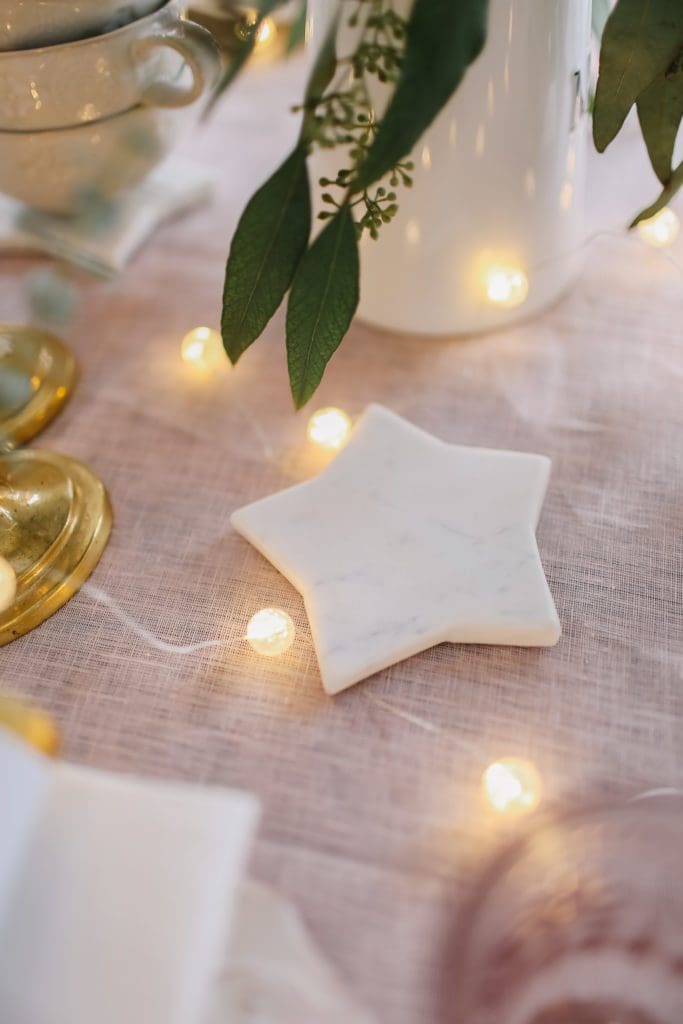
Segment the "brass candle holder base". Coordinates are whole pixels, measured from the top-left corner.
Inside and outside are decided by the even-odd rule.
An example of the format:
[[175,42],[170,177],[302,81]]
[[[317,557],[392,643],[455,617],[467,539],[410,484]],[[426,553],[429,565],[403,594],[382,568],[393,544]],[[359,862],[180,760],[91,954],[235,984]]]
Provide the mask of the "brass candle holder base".
[[15,603],[0,615],[0,647],[30,631],[53,614],[75,594],[97,565],[110,535],[112,523],[111,507],[104,485],[88,468],[67,456],[47,451],[22,450],[0,456],[0,554],[10,562],[18,578]]
[[0,323],[0,450],[11,450],[31,439],[51,421],[70,396],[77,376],[76,362],[71,353],[55,336],[35,328]]

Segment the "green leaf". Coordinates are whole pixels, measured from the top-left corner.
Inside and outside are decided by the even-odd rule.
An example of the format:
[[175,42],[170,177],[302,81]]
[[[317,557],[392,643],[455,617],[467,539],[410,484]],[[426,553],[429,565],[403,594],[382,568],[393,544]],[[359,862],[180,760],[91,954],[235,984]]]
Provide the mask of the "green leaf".
[[637,107],[640,124],[652,166],[661,183],[666,186],[671,176],[674,147],[683,114],[683,68],[678,65],[664,74],[659,75],[655,80],[638,98]]
[[603,152],[617,134],[633,104],[655,79],[669,68],[683,48],[683,3],[679,0],[619,0],[607,22],[602,39],[599,75],[596,93],[593,126],[594,141],[598,151]]
[[326,226],[306,254],[299,267],[292,286],[287,313],[287,349],[290,383],[295,406],[300,409],[310,399],[320,383],[326,366],[348,329],[359,302],[359,260],[357,236],[352,214],[348,206],[344,206]]
[[652,217],[668,204],[670,201],[683,186],[683,163],[681,163],[671,175],[669,181],[655,202],[641,212],[630,224],[630,228],[634,228],[639,223]]
[[280,304],[291,283],[308,243],[311,223],[311,205],[305,146],[299,144],[289,157],[252,198],[243,213],[232,241],[226,269],[221,326],[224,346],[233,363],[257,339]]
[[323,95],[334,77],[337,67],[336,39],[340,16],[340,8],[337,8],[331,20],[322,44],[319,49],[307,82],[304,98],[305,105],[314,105]]
[[301,140],[306,143],[310,143],[313,132],[315,113],[315,108],[333,79],[337,68],[336,40],[341,8],[337,8],[332,18],[311,70],[306,86],[303,105],[304,112],[300,135]]
[[361,191],[381,178],[398,162],[406,156],[456,90],[469,66],[483,49],[486,33],[488,0],[415,0],[407,28],[405,52],[399,80],[392,98],[379,126],[376,137],[367,157],[361,166],[354,188]]

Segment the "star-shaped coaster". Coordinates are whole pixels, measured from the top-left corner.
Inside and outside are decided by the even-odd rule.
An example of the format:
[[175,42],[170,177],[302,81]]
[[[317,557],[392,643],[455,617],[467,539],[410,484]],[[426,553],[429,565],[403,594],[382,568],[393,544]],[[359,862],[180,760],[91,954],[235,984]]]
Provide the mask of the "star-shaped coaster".
[[539,557],[535,532],[549,476],[550,460],[544,456],[451,445],[434,438],[383,407],[372,404],[361,418],[348,445],[318,477],[238,510],[230,517],[233,527],[267,557],[304,597],[325,691],[334,695],[372,674],[441,642],[550,646],[560,638],[560,625]]

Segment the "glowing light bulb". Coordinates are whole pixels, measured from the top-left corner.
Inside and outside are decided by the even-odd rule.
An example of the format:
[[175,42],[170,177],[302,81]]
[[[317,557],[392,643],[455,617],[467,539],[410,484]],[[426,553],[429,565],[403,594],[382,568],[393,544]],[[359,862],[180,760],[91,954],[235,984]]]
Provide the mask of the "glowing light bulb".
[[251,646],[258,654],[269,657],[274,657],[287,651],[294,641],[295,627],[291,617],[284,611],[274,608],[265,608],[256,613],[248,622],[246,638]]
[[13,568],[7,560],[0,556],[0,613],[11,606],[14,602],[16,594],[16,575]]
[[495,762],[486,769],[483,778],[483,785],[486,798],[493,809],[500,813],[529,813],[539,806],[542,794],[542,782],[540,774],[532,762],[521,758],[509,757]]
[[349,417],[343,410],[333,407],[328,407],[317,411],[312,415],[308,423],[307,432],[308,439],[322,449],[333,451],[339,450],[347,442],[351,429],[351,421]]
[[526,300],[529,289],[528,279],[524,271],[519,268],[508,266],[497,266],[490,268],[485,277],[486,294],[491,303],[504,308],[513,308],[521,304]]
[[676,213],[668,207],[665,207],[652,217],[637,224],[637,230],[642,240],[647,244],[656,248],[661,248],[673,245],[679,233],[680,222]]
[[255,48],[261,51],[273,43],[277,33],[277,27],[272,17],[267,16],[262,19],[256,35],[255,44]]
[[208,327],[202,326],[195,328],[186,334],[181,343],[181,356],[184,362],[202,372],[209,372],[225,365],[227,357],[223,348],[221,336],[218,332]]

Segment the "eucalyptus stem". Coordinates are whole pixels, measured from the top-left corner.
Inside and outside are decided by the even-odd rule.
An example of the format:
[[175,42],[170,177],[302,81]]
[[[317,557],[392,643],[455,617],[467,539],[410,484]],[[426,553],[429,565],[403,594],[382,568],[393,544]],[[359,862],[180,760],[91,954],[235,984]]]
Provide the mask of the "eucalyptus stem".
[[[226,269],[221,326],[225,348],[233,362],[258,338],[288,292],[286,343],[291,392],[297,409],[311,398],[354,317],[360,300],[359,238],[366,232],[374,239],[399,211],[399,188],[411,186],[413,166],[407,156],[455,91],[466,70],[482,49],[486,32],[487,0],[414,0],[407,20],[397,14],[392,0],[341,0],[314,62],[299,111],[303,114],[300,133],[293,151],[249,200],[233,237]],[[314,150],[331,150],[337,170],[320,180],[323,229],[310,241],[311,199],[308,159]],[[353,29],[354,49],[348,56],[337,56],[338,25]],[[376,115],[372,98],[384,85],[391,94],[381,117]],[[278,0],[260,0],[265,6]]]
[[343,150],[347,160],[334,177],[321,177],[318,183],[321,188],[340,190],[340,197],[329,191],[322,192],[321,200],[328,208],[318,214],[320,220],[330,220],[346,205],[353,211],[356,232],[358,239],[367,231],[372,239],[377,239],[382,226],[390,222],[398,213],[397,186],[412,186],[412,162],[402,161],[393,166],[388,175],[390,188],[380,185],[372,189],[357,187],[358,169],[372,146],[377,132],[377,122],[371,96],[371,83],[375,80],[384,85],[397,82],[401,70],[406,34],[406,20],[395,12],[392,0],[347,0],[354,7],[346,22],[351,29],[360,28],[360,38],[353,53],[337,60],[337,75],[323,96],[312,97],[299,108],[306,114],[308,148]]

